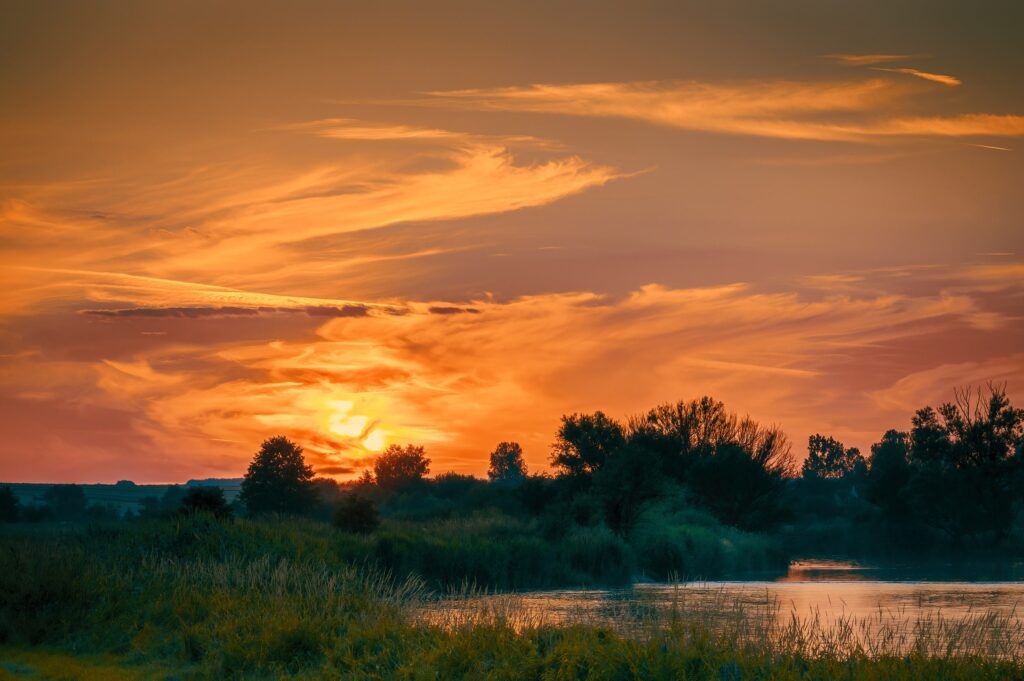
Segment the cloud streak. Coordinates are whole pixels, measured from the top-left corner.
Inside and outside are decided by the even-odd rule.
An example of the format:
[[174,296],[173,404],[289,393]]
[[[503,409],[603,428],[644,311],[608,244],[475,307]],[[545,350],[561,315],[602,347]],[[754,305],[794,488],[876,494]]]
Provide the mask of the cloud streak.
[[[269,432],[282,432],[305,442],[316,467],[326,474],[359,469],[389,442],[425,443],[442,468],[479,473],[484,452],[498,439],[518,439],[526,445],[533,465],[543,466],[548,442],[561,412],[602,408],[621,416],[658,401],[711,393],[762,420],[782,423],[797,439],[820,427],[858,442],[886,416],[904,418],[908,404],[932,398],[936,383],[906,378],[943,366],[913,349],[918,340],[943,336],[946,348],[956,346],[956,337],[978,328],[1006,328],[1013,320],[986,308],[970,295],[937,292],[926,295],[863,292],[864,276],[821,277],[826,290],[837,281],[842,287],[826,296],[760,292],[746,285],[675,289],[650,285],[618,298],[586,292],[529,296],[506,302],[483,300],[468,305],[406,301],[410,313],[343,316],[321,324],[314,338],[261,342],[234,342],[211,348],[167,343],[128,360],[96,362],[93,388],[103,391],[105,404],[134,413],[135,427],[158,447],[190,442],[201,451],[219,450],[226,466],[242,466],[252,444]],[[871,390],[852,395],[839,379],[853,365],[872,379]],[[1003,377],[1010,357],[962,372],[964,378]],[[939,371],[943,380],[956,382],[956,368]]]
[[949,86],[957,86],[962,84],[961,80],[953,76],[926,72],[911,68],[881,67],[875,67],[875,70],[910,75],[915,77]]
[[868,66],[877,64],[899,62],[917,58],[921,55],[903,54],[828,54],[825,58],[838,63],[850,66]]
[[[7,228],[10,266],[1,277],[0,307],[6,311],[30,310],[36,301],[78,297],[104,302],[138,302],[140,298],[157,297],[148,307],[204,307],[293,306],[290,301],[258,300],[249,291],[287,288],[317,295],[333,293],[333,286],[324,286],[352,268],[408,258],[428,258],[445,251],[435,247],[406,252],[362,252],[346,258],[317,258],[322,245],[313,243],[403,224],[458,220],[543,206],[623,177],[619,170],[553,151],[558,146],[528,137],[487,138],[448,131],[402,126],[359,124],[348,119],[329,119],[285,130],[282,135],[314,135],[343,157],[342,161],[273,168],[259,163],[244,168],[213,165],[136,189],[104,182],[53,184],[32,189],[0,205],[0,217]],[[402,147],[367,156],[365,151],[338,147],[356,139],[374,145],[395,142]],[[535,158],[519,163],[513,147],[530,144]]]
[[[854,142],[877,142],[898,136],[972,136],[1015,137],[1024,135],[1024,116],[1009,114],[969,113],[949,116],[896,114],[915,104],[916,89],[888,78],[847,81],[811,82],[780,81],[731,84],[671,81],[552,85],[433,92],[433,97],[450,105],[493,111],[518,111],[588,117],[617,118],[694,131],[785,139]],[[950,86],[961,83],[952,76],[928,73],[908,68],[879,68]]]

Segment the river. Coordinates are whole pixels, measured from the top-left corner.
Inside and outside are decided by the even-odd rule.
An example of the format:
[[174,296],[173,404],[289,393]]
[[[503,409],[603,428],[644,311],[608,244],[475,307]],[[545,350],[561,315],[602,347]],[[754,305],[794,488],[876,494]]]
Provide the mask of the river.
[[952,637],[971,640],[972,649],[981,646],[980,639],[996,634],[997,642],[985,641],[985,647],[1022,649],[1024,641],[1024,566],[1018,564],[956,565],[874,565],[834,560],[794,560],[784,574],[732,580],[677,583],[641,583],[618,589],[567,589],[505,594],[467,593],[430,604],[426,620],[447,625],[498,619],[520,627],[547,624],[586,623],[604,625],[630,634],[661,625],[675,618],[688,618],[732,628],[796,631],[793,626],[821,634],[850,636],[870,647],[882,640],[903,648],[922,636],[947,643]]

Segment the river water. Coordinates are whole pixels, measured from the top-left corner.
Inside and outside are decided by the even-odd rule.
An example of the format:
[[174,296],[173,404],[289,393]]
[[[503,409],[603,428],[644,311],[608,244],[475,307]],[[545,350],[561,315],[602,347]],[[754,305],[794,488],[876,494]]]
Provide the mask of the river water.
[[980,637],[998,633],[996,647],[1021,649],[1024,642],[1024,565],[1012,564],[959,566],[951,565],[879,566],[832,560],[793,560],[786,573],[745,579],[668,584],[643,583],[620,589],[569,589],[493,595],[470,593],[436,602],[429,607],[426,620],[449,625],[484,620],[502,620],[518,626],[583,622],[604,625],[629,633],[684,617],[728,627],[792,629],[795,624],[817,632],[842,632],[861,641],[900,640],[903,647],[923,635],[946,643],[952,636],[971,640],[969,648],[981,647]]

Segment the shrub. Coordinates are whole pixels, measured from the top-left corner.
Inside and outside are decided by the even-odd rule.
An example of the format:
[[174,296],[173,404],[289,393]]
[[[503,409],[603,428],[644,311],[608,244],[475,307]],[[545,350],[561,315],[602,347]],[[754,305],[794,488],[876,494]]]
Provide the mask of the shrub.
[[343,497],[336,509],[333,520],[334,526],[346,532],[358,534],[370,534],[380,525],[380,517],[372,500],[357,492],[351,492]]
[[232,511],[226,500],[222,489],[214,486],[200,486],[188,488],[182,500],[179,513],[192,514],[202,513],[209,514],[219,519],[226,519],[232,517]]

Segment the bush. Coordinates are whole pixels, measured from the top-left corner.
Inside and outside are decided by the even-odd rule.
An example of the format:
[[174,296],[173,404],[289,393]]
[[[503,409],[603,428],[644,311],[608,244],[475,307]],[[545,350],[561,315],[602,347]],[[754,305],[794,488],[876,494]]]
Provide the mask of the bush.
[[707,512],[688,507],[683,499],[675,498],[652,505],[644,511],[631,538],[640,570],[653,579],[704,579],[769,570],[784,571],[789,559],[779,543],[765,535],[746,532],[722,525]]
[[344,531],[357,534],[370,534],[380,526],[380,518],[373,501],[357,492],[351,492],[341,499],[334,514],[333,523],[335,527]]
[[219,519],[229,519],[232,515],[232,511],[226,500],[222,489],[214,486],[200,486],[188,488],[182,499],[179,512],[183,514],[192,514],[203,513],[211,515]]

